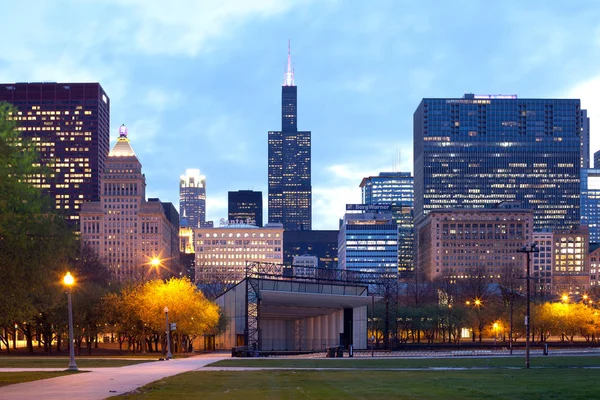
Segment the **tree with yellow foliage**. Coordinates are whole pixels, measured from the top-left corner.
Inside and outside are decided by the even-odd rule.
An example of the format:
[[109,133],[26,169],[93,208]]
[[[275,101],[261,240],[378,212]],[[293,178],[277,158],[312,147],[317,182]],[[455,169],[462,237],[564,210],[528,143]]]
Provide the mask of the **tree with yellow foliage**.
[[111,309],[118,314],[111,317],[120,333],[125,335],[126,339],[139,345],[145,342],[149,345],[151,352],[153,342],[157,352],[159,341],[166,342],[166,323],[164,309],[168,306],[169,314],[169,321],[176,323],[176,330],[172,332],[174,348],[182,350],[182,344],[187,344],[197,336],[206,333],[214,333],[214,329],[218,326],[221,318],[219,307],[214,303],[206,299],[203,294],[186,278],[173,278],[167,281],[157,280],[149,281],[135,287],[124,289],[121,294],[110,298]]

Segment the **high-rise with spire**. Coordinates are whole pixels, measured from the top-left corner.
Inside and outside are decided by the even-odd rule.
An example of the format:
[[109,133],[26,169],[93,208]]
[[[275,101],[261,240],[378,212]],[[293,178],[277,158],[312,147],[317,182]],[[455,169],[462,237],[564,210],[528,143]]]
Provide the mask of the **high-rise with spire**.
[[282,223],[285,231],[311,230],[312,208],[311,161],[311,131],[298,131],[297,124],[297,87],[294,81],[294,72],[289,43],[287,65],[282,88],[282,127],[280,131],[268,131],[268,215],[270,223]]

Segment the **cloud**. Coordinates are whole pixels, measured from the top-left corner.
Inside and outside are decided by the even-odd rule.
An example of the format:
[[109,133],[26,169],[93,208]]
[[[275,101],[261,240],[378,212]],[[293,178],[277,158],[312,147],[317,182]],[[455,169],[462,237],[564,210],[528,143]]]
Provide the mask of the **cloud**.
[[345,205],[361,203],[361,193],[359,188],[339,185],[337,186],[328,186],[313,187],[313,229],[319,230],[326,229],[338,229],[339,223],[339,219],[342,218],[345,212]]
[[[128,137],[130,138],[132,147],[139,159],[139,153],[143,153],[147,155],[157,153],[160,149],[156,139],[158,138],[161,131],[161,124],[159,119],[155,117],[142,117],[144,118],[137,119],[129,123],[125,123],[128,128]],[[159,164],[148,159],[148,163],[160,168]],[[143,165],[145,160],[140,159]]]
[[209,0],[201,1],[171,0],[166,2],[161,0],[117,0],[112,3],[118,7],[124,9],[124,13],[130,16],[127,22],[127,30],[131,31],[132,43],[139,52],[152,55],[160,54],[194,56],[203,50],[209,50],[216,47],[215,38],[229,36],[247,22],[259,19],[265,19],[282,14],[301,4],[307,4],[306,0],[287,1],[273,0]]
[[147,91],[142,100],[142,104],[150,107],[157,111],[161,112],[169,108],[173,108],[177,106],[181,103],[183,97],[181,93],[177,91],[170,91],[164,90],[160,88],[152,88]]
[[213,194],[207,189],[206,206],[206,221],[213,221],[215,226],[218,226],[219,220],[222,218],[228,219],[228,192],[221,192]]
[[[593,125],[599,121],[600,121],[600,98],[597,93],[600,93],[600,75],[599,75],[592,78],[574,85],[564,93],[564,97],[581,99],[581,108],[588,110],[588,116],[590,119],[590,132],[594,131]],[[600,149],[600,135],[590,134],[590,149],[592,154]]]

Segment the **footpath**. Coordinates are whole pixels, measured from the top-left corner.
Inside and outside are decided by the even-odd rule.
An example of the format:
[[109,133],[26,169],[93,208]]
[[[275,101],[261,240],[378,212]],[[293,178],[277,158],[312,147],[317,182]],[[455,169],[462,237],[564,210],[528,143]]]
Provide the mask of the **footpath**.
[[[0,399],[21,400],[39,399],[50,400],[76,399],[81,400],[101,400],[110,397],[130,392],[151,382],[170,376],[199,369],[209,364],[228,357],[223,354],[205,354],[182,359],[174,359],[166,361],[159,361],[121,367],[109,368],[88,368],[79,370],[88,372],[17,384],[0,387]],[[5,372],[25,369],[0,368],[0,372]],[[30,368],[26,370],[45,370]]]

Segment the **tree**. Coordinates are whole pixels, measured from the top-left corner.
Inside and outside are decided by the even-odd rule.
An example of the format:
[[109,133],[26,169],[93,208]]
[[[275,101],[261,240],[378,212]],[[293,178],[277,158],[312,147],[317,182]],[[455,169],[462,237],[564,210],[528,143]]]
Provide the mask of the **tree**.
[[206,299],[202,293],[186,278],[172,278],[168,281],[156,280],[147,282],[134,287],[124,289],[120,295],[113,294],[106,296],[105,308],[110,314],[110,321],[118,330],[121,336],[128,338],[130,343],[142,340],[146,341],[148,336],[155,338],[166,331],[164,307],[169,307],[169,320],[177,324],[175,345],[180,348],[183,340],[193,340],[197,335],[214,332],[222,321],[218,306]]
[[[7,330],[12,330],[15,325],[26,337],[29,350],[33,351],[32,336],[38,328],[38,324],[56,303],[60,289],[59,282],[73,248],[73,234],[62,218],[54,214],[52,208],[39,189],[30,184],[33,176],[47,176],[47,170],[42,167],[34,147],[31,142],[22,137],[17,129],[15,117],[17,110],[3,102],[0,107],[0,266],[0,326]],[[2,340],[8,346],[8,339],[5,335]]]

